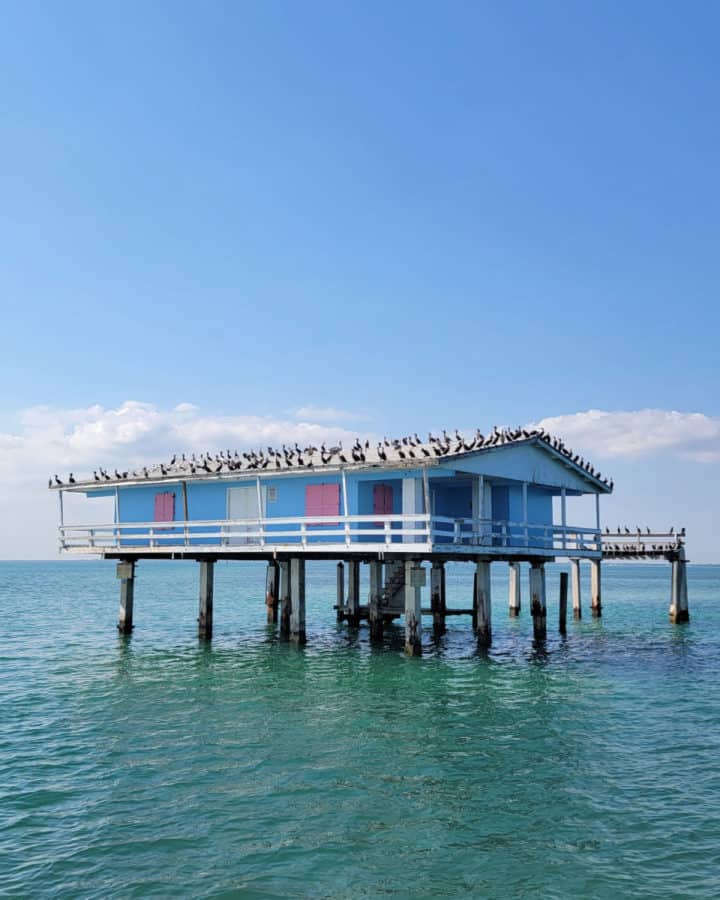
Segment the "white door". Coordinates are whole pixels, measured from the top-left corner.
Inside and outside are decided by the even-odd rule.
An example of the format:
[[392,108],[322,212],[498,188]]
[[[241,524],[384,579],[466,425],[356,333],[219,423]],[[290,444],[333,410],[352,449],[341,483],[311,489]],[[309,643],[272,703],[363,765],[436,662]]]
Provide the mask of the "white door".
[[[250,519],[257,520],[259,515],[258,506],[258,494],[256,485],[250,485],[242,487],[229,488],[227,492],[227,517],[231,520],[245,520]],[[257,535],[260,526],[255,522],[246,524],[229,526],[230,535],[229,544],[252,544],[259,543],[260,539]],[[244,537],[244,535],[250,532],[254,532],[256,536]],[[262,500],[265,507],[265,491],[263,487]]]

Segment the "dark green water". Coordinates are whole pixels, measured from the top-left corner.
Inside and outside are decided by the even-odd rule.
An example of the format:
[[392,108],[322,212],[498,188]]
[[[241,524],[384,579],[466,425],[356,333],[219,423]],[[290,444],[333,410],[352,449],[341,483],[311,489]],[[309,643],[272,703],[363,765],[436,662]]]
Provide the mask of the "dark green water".
[[[150,563],[139,566],[134,635],[122,640],[115,631],[118,588],[111,563],[0,563],[0,892],[11,897],[377,897],[719,897],[720,884],[720,567],[690,567],[690,625],[668,624],[669,566],[605,566],[603,620],[571,624],[565,641],[552,632],[545,648],[532,647],[524,572],[522,620],[507,620],[505,567],[493,574],[494,645],[488,656],[477,655],[467,619],[451,620],[447,636],[437,643],[426,633],[423,659],[403,657],[401,628],[391,629],[382,650],[370,649],[366,629],[351,633],[334,622],[334,568],[320,563],[308,568],[308,646],[302,652],[279,642],[264,624],[264,569],[254,563],[217,565],[214,639],[210,648],[195,638],[197,571],[190,563]],[[451,605],[467,605],[471,568],[455,567],[447,577]],[[550,567],[550,621],[556,618],[557,569]]]

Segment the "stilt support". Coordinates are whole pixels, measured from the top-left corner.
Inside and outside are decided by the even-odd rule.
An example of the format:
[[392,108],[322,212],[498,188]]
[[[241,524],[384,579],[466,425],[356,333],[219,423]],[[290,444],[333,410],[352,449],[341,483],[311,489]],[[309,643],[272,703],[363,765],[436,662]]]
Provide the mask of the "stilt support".
[[601,617],[602,611],[601,582],[601,561],[597,559],[590,560],[591,570],[591,613],[593,618],[597,618]]
[[283,561],[279,563],[280,573],[280,626],[279,630],[281,638],[288,639],[290,635],[290,619],[291,607],[290,584],[290,561]]
[[118,629],[121,634],[127,635],[132,632],[133,626],[134,582],[135,563],[132,561],[124,561],[117,564],[116,574],[118,579],[120,579],[120,601]]
[[446,629],[446,593],[445,568],[443,562],[433,562],[431,572],[431,607],[433,619],[433,630],[436,635],[444,633]]
[[560,572],[559,600],[559,631],[563,636],[567,631],[567,612],[568,590],[568,572]]
[[278,623],[279,593],[279,566],[276,561],[268,563],[266,577],[266,595],[265,599],[267,610],[267,624],[274,625]]
[[571,585],[572,593],[573,617],[576,621],[582,619],[581,598],[580,567],[580,559],[571,559],[570,562]]
[[488,647],[491,643],[491,598],[490,561],[478,560],[476,564],[475,582],[474,613],[473,619],[477,637],[478,645]]
[[425,573],[421,565],[415,561],[407,560],[405,564],[405,651],[407,655],[418,656],[422,654],[422,625],[421,602],[421,588],[424,583]]
[[532,562],[530,569],[529,577],[530,585],[531,611],[533,622],[534,639],[543,641],[546,637],[546,598],[545,567],[543,563]]
[[510,617],[519,617],[521,609],[521,592],[520,569],[520,563],[516,562],[509,562],[509,613]]
[[344,579],[345,574],[343,561],[337,564],[336,587],[337,585],[336,594],[336,616],[338,622],[342,622],[344,618],[345,598]]
[[382,562],[378,560],[372,560],[369,565],[369,616],[370,634],[371,640],[381,640],[383,636],[383,619],[381,611],[381,604],[383,588],[383,583]]
[[292,558],[290,562],[290,640],[295,643],[301,645],[306,642],[306,618],[305,595],[305,559]]
[[349,625],[353,627],[358,627],[360,623],[360,593],[359,589],[360,571],[360,562],[352,560],[347,563],[348,585],[348,590],[346,616]]
[[689,621],[686,562],[684,547],[681,547],[672,563],[670,621],[675,624],[685,623]]
[[200,564],[199,595],[198,636],[203,639],[212,639],[213,616],[214,570],[214,560],[202,560]]

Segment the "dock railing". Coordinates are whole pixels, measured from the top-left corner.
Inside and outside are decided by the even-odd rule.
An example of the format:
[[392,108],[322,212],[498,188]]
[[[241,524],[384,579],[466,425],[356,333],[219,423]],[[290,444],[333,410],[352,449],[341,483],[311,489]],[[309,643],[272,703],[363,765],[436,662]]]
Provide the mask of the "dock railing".
[[116,551],[164,553],[182,550],[211,550],[218,553],[253,552],[277,549],[298,549],[319,552],[347,549],[354,551],[431,552],[505,554],[524,550],[551,555],[591,555],[602,551],[601,535],[597,529],[573,526],[488,519],[455,518],[422,514],[350,515],[254,518],[198,521],[144,522],[60,526],[60,550],[67,552],[103,553]]

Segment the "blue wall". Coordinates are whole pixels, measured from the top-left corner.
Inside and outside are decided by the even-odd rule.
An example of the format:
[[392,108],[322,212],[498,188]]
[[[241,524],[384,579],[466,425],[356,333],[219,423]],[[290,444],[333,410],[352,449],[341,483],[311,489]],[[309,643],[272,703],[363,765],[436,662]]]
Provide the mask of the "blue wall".
[[[268,519],[305,516],[305,489],[307,485],[332,483],[340,485],[340,513],[344,510],[340,474],[301,474],[296,475],[262,478],[263,489],[274,489],[276,499],[266,501],[266,515]],[[393,490],[393,514],[402,513],[402,477],[421,477],[421,470],[386,471],[380,470],[347,474],[349,514],[369,515],[373,514],[373,489],[376,483],[389,484]],[[152,522],[156,493],[173,492],[175,496],[175,520],[184,519],[183,496],[181,483],[168,483],[159,485],[118,486],[120,522]],[[227,489],[240,486],[254,486],[254,479],[191,482],[187,486],[189,521],[223,520],[227,518]],[[461,484],[451,471],[434,469],[430,482],[435,514],[454,518],[472,518],[472,492],[467,475],[460,475]],[[492,518],[522,522],[522,485],[515,483],[492,486]],[[528,521],[532,524],[552,524],[552,489],[528,485]],[[278,525],[274,531],[297,531],[297,536],[286,536],[280,539],[282,543],[300,541],[300,526]],[[182,531],[157,523],[160,534],[178,534],[178,541],[162,541],[163,546],[181,542]],[[510,542],[514,544],[522,529],[512,528]],[[372,528],[374,523],[365,523],[353,527],[365,529]],[[197,540],[192,543],[220,543],[216,541]],[[531,529],[530,533],[539,539],[540,531]],[[362,538],[371,542],[375,537],[367,535]],[[108,494],[106,489],[91,494]],[[324,527],[336,529],[340,526],[334,524]],[[315,537],[322,526],[313,529]],[[137,538],[127,543],[138,544]],[[125,536],[130,537],[134,532],[128,531]]]

